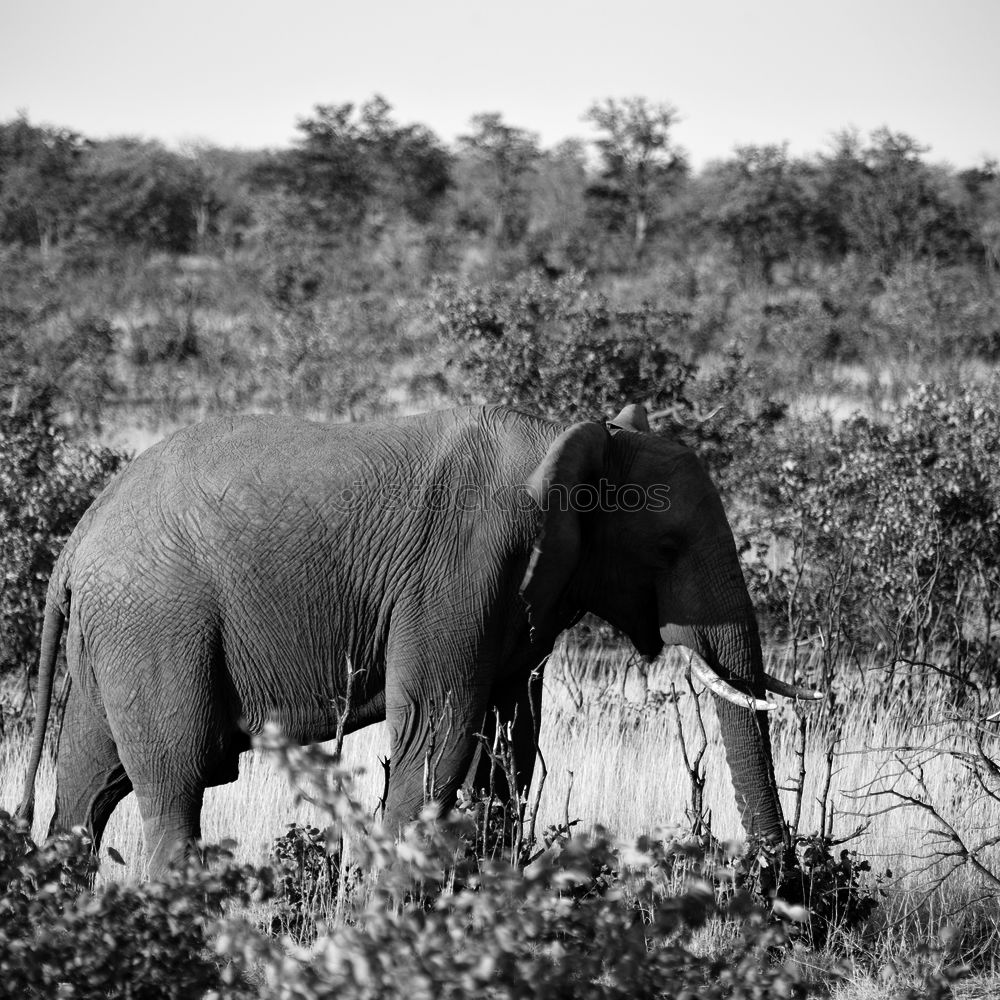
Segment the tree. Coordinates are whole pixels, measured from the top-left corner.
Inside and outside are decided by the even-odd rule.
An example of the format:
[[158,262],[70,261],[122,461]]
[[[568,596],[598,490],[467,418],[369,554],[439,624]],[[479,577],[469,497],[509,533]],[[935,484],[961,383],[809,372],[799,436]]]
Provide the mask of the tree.
[[586,192],[589,181],[584,146],[580,140],[567,140],[540,156],[531,177],[529,192],[529,224],[527,236],[531,261],[553,278],[571,269],[588,266],[593,260],[592,248],[595,241],[588,239],[588,220]]
[[39,246],[44,253],[67,236],[73,227],[79,207],[80,193],[78,172],[81,159],[89,144],[83,137],[69,129],[31,125],[24,114],[10,122],[0,124],[0,237],[3,241]]
[[401,213],[420,222],[428,221],[450,185],[450,156],[433,133],[422,125],[399,126],[391,116],[391,106],[378,95],[356,109],[354,104],[316,105],[313,116],[299,120],[297,127],[301,134],[293,150],[274,155],[255,172],[256,185],[280,190],[297,204],[301,213],[301,224],[338,242],[345,237],[357,237],[364,222],[375,222]]
[[994,160],[987,160],[981,166],[960,172],[956,179],[962,190],[971,231],[975,232],[982,250],[985,268],[992,272],[1000,272],[1000,165]]
[[677,119],[677,111],[668,104],[651,104],[640,96],[619,101],[609,99],[591,106],[584,116],[602,133],[595,141],[603,166],[599,182],[592,185],[589,192],[593,198],[613,207],[612,215],[631,232],[632,247],[637,258],[642,256],[650,229],[655,223],[660,201],[687,172],[685,156],[672,142],[670,132]]
[[451,184],[451,157],[431,130],[420,124],[399,125],[391,117],[391,106],[381,96],[377,95],[360,108],[361,130],[360,140],[373,178],[372,189],[374,207],[387,214],[403,211],[415,221],[424,223],[430,220]]
[[255,206],[249,178],[266,157],[262,152],[223,148],[197,143],[182,146],[182,152],[193,164],[200,180],[200,200],[195,208],[197,250],[201,252],[213,249],[219,252],[239,248],[255,221]]
[[458,138],[459,148],[466,156],[465,191],[462,214],[466,224],[490,233],[498,245],[509,245],[519,241],[525,234],[529,220],[530,180],[541,155],[536,134],[505,123],[498,112],[476,114],[471,120],[473,131]]
[[81,177],[85,192],[85,202],[81,210],[81,227],[104,243],[188,253],[198,245],[199,213],[206,199],[206,180],[196,163],[189,158],[167,150],[161,143],[123,137],[93,144],[81,166]]
[[775,266],[782,261],[800,259],[811,242],[817,208],[813,187],[813,172],[804,162],[789,160],[787,145],[739,146],[734,157],[706,170],[711,195],[706,204],[706,217],[729,241],[744,271],[757,274],[766,284],[773,284]]
[[842,132],[835,137],[834,152],[824,160],[825,183],[821,196],[835,211],[840,229],[839,240],[843,252],[855,251],[870,261],[881,274],[889,274],[900,261],[928,258],[947,262],[967,257],[975,239],[963,226],[957,207],[946,197],[936,175],[921,159],[927,149],[905,133],[896,133],[884,128],[872,132],[868,145],[864,146],[856,132]]

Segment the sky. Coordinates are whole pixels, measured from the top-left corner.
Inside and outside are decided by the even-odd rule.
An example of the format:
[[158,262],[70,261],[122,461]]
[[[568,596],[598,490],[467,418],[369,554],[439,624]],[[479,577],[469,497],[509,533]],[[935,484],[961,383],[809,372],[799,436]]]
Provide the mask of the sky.
[[834,134],[848,127],[867,133],[884,125],[930,146],[928,159],[961,168],[1000,158],[1000,0],[699,0],[574,0],[408,0],[284,0],[278,4],[255,0],[0,0],[0,122],[24,111],[33,123],[67,126],[95,139],[124,134],[159,139],[174,147],[192,141],[251,148],[287,146],[295,137],[295,123],[319,104],[361,103],[378,92],[388,100],[399,123],[424,123],[448,143],[467,130],[472,114],[498,110],[508,123],[536,132],[544,146],[595,135],[582,115],[597,100],[635,96],[674,106],[680,115],[673,136],[696,168],[730,154],[737,145],[787,143],[794,156],[828,151]]

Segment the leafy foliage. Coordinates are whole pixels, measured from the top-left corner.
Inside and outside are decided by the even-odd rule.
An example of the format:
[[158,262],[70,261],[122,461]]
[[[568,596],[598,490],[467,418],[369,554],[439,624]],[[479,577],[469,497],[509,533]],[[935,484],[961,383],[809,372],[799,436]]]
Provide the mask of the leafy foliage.
[[334,917],[338,892],[354,888],[358,878],[357,866],[352,866],[347,879],[341,883],[341,845],[333,843],[329,833],[297,824],[290,824],[287,832],[273,842],[271,850],[272,866],[275,877],[274,915],[270,926],[271,934],[289,937],[299,943],[308,943],[316,939],[321,924]]
[[798,864],[788,871],[780,889],[781,899],[788,904],[798,904],[807,908],[808,916],[803,924],[810,946],[821,949],[837,933],[854,931],[863,927],[880,905],[880,884],[883,876],[876,877],[874,889],[868,882],[871,865],[869,861],[846,849],[835,851],[835,846],[829,837],[817,834],[802,839],[796,846]]
[[927,150],[911,136],[884,128],[874,131],[866,146],[855,132],[846,131],[838,135],[833,155],[827,159],[823,196],[833,208],[844,250],[859,252],[883,274],[889,274],[896,265],[913,259],[954,260],[968,253],[974,242],[956,205],[920,156]]
[[465,189],[474,188],[479,198],[466,197],[460,208],[460,221],[474,230],[490,234],[499,245],[508,245],[524,238],[529,220],[529,180],[541,155],[536,135],[506,124],[498,113],[476,114],[472,120],[473,132],[459,137],[459,147],[465,154],[466,168]]
[[89,888],[96,864],[87,839],[78,833],[62,835],[37,848],[27,836],[25,824],[0,812],[0,972],[7,997],[45,998],[58,995],[99,1000],[111,995],[156,1000],[187,1000],[223,983],[222,970],[209,947],[223,921],[224,905],[246,906],[267,900],[271,893],[271,870],[235,865],[227,846],[206,848],[202,858],[176,865],[163,881],[134,885],[107,884],[95,891]]
[[714,195],[705,213],[729,243],[744,273],[753,278],[759,278],[769,285],[774,283],[776,266],[783,262],[801,259],[819,237],[821,209],[815,186],[814,172],[805,162],[790,160],[786,146],[738,147],[733,159],[716,165],[708,174]]
[[[726,853],[692,840],[682,841],[657,833],[624,847],[598,829],[586,836],[562,837],[525,867],[476,853],[478,838],[470,810],[438,820],[431,808],[396,837],[373,821],[353,795],[350,772],[322,749],[291,747],[273,732],[266,743],[297,786],[331,821],[327,831],[293,826],[277,843],[270,866],[235,865],[231,845],[201,848],[199,858],[176,864],[161,883],[91,886],[96,863],[86,839],[77,831],[34,846],[23,823],[0,812],[0,976],[10,997],[188,997],[207,993],[214,999],[465,996],[598,998],[695,996],[707,998],[805,997],[810,984],[791,944],[806,932],[817,938],[862,924],[872,907],[861,877],[866,867],[851,857],[835,859],[822,837],[805,842],[802,871],[793,873],[770,914],[755,901]],[[946,986],[965,973],[931,952],[920,977],[931,995],[947,996]],[[347,870],[336,863],[345,844],[352,860]],[[713,937],[697,937],[711,923]]]
[[0,594],[0,671],[17,670],[35,662],[47,584],[55,560],[76,523],[110,477],[123,464],[124,455],[105,448],[70,445],[59,428],[40,420],[6,414],[0,417],[0,564],[4,572]]
[[76,221],[81,237],[106,244],[133,245],[182,253],[197,250],[199,236],[198,213],[216,209],[209,180],[194,160],[169,151],[160,144],[125,138],[96,143],[81,163],[80,182],[86,195]]
[[634,311],[613,309],[604,297],[588,292],[582,275],[571,274],[552,282],[537,276],[472,288],[442,281],[430,305],[443,340],[462,349],[452,367],[459,378],[456,389],[465,395],[500,402],[563,419],[590,418],[620,407],[622,400],[642,400],[655,409],[681,402],[694,368],[666,343],[683,317],[646,307]]
[[[370,820],[351,793],[348,773],[319,749],[292,749],[279,741],[272,747],[295,775],[304,795],[323,807],[366,875],[365,890],[345,900],[345,921],[327,926],[310,947],[285,951],[247,922],[225,934],[219,947],[237,967],[251,956],[262,967],[266,985],[260,996],[345,997],[470,996],[654,997],[690,993],[705,997],[753,997],[774,989],[795,996],[799,979],[795,968],[769,962],[765,951],[787,940],[783,926],[770,923],[743,898],[720,907],[709,883],[695,880],[678,892],[672,884],[674,842],[645,837],[630,851],[620,852],[603,833],[566,840],[523,870],[502,860],[479,860],[466,849],[476,838],[470,819],[459,814],[437,822],[432,809],[404,831],[398,842]],[[691,949],[692,933],[719,912],[738,914],[745,929],[728,954],[706,960]]]
[[923,660],[932,649],[949,649],[966,675],[974,667],[995,681],[1000,589],[1000,484],[995,457],[1000,446],[1000,422],[996,402],[999,388],[996,381],[955,393],[939,386],[922,386],[881,421],[858,416],[837,429],[804,423],[758,482],[761,500],[772,512],[773,533],[793,556],[774,572],[763,568],[757,583],[763,598],[804,632],[825,628],[832,608],[853,639],[879,645],[892,656]]
[[279,187],[309,209],[300,217],[317,238],[349,235],[364,223],[400,210],[418,221],[427,222],[449,186],[449,155],[429,129],[419,125],[401,126],[392,119],[389,102],[377,95],[357,108],[352,104],[316,105],[313,116],[298,121],[299,139],[292,151],[276,154],[256,170],[256,183],[263,188]]
[[10,418],[52,419],[52,411],[61,405],[71,408],[81,423],[91,427],[99,426],[108,394],[119,387],[112,373],[115,334],[107,320],[95,314],[85,313],[68,321],[51,321],[47,315],[50,310],[43,293],[38,304],[24,308],[0,306],[0,349],[6,365],[0,377],[0,401]]
[[69,232],[82,195],[77,174],[80,162],[89,144],[78,134],[69,129],[32,126],[22,114],[11,122],[0,124],[0,237],[3,241],[39,246],[45,250]]

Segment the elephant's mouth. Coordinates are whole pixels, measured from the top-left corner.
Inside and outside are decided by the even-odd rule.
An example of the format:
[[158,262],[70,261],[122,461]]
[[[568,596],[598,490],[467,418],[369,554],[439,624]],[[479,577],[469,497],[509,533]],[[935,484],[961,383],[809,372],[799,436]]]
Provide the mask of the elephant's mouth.
[[654,637],[644,636],[637,640],[633,640],[636,649],[643,658],[649,662],[655,659],[662,651],[664,647],[664,643],[658,636]]

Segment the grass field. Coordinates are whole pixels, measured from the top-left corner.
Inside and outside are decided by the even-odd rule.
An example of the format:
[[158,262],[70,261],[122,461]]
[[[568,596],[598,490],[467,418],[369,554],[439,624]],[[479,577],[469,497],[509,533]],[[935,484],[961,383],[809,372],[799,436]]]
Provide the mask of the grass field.
[[[968,723],[943,721],[945,706],[917,696],[896,699],[890,711],[875,712],[868,701],[857,695],[843,699],[842,727],[826,798],[835,836],[844,836],[865,822],[869,826],[846,846],[871,862],[872,876],[881,875],[882,906],[867,930],[848,943],[857,971],[836,989],[842,997],[884,996],[881,976],[890,962],[904,968],[924,942],[936,945],[950,938],[955,954],[974,964],[978,973],[958,996],[989,996],[1000,983],[1000,914],[982,876],[964,864],[937,889],[932,885],[955,861],[927,862],[941,824],[925,810],[914,808],[882,813],[889,801],[873,792],[888,788],[925,797],[970,845],[1000,829],[1000,803],[975,789],[966,768],[953,756],[938,752],[916,753],[915,747],[971,748]],[[666,694],[676,685],[683,728],[690,748],[698,742],[695,707],[684,681],[681,655],[671,652],[652,667],[645,682],[623,653],[611,658],[564,649],[557,652],[547,669],[542,745],[548,775],[541,796],[539,826],[560,822],[567,811],[585,827],[600,824],[627,842],[659,827],[684,827],[690,791],[673,704]],[[256,753],[244,756],[240,781],[208,792],[203,824],[206,840],[237,839],[241,860],[262,861],[271,842],[290,822],[319,823],[321,819],[306,805],[296,805],[292,791],[266,758]],[[742,837],[713,709],[706,696],[704,718],[709,744],[705,757],[706,797],[714,833],[722,839]],[[104,853],[101,878],[135,878],[142,874],[141,828],[132,795],[114,814],[104,840],[127,860],[125,871]],[[828,777],[829,726],[817,724],[807,738],[800,833],[814,832],[821,822],[820,804]],[[345,751],[348,762],[366,770],[357,782],[361,798],[375,806],[383,779],[377,759],[388,752],[383,725],[347,737]],[[775,761],[780,783],[790,787],[800,770],[797,716],[787,702],[773,714]],[[0,803],[10,810],[19,799],[27,752],[25,740],[9,740],[2,745]],[[48,757],[39,777],[36,835],[45,832],[54,792],[54,770]],[[900,761],[923,761],[924,791],[917,790],[912,777],[900,776]],[[979,854],[993,871],[1000,867],[995,849]],[[794,813],[795,791],[783,792],[787,818]],[[768,668],[782,673],[782,655],[774,653]],[[832,957],[816,955],[802,960],[824,963]]]

